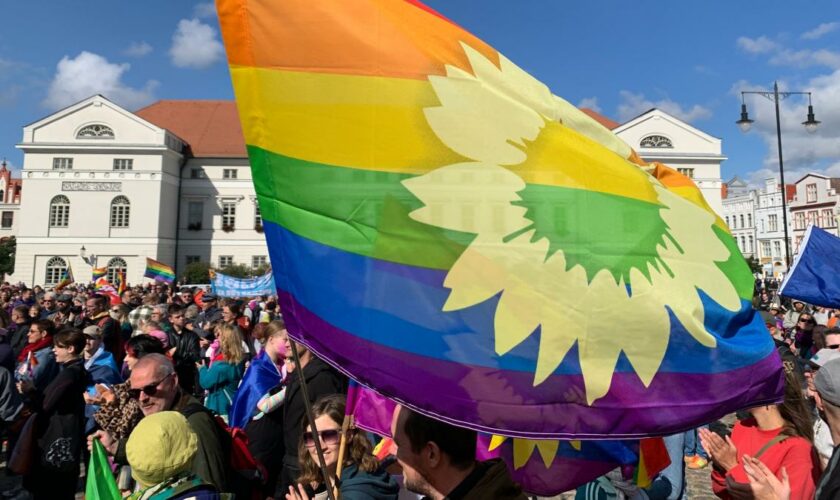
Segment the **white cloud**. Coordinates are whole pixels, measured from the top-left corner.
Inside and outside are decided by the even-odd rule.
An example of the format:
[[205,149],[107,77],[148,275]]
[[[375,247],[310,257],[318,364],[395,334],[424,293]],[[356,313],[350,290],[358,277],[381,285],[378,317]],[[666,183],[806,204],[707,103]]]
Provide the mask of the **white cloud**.
[[840,23],[836,22],[831,22],[827,23],[823,23],[819,25],[815,28],[802,34],[801,38],[809,40],[815,40],[819,38],[840,28]]
[[128,48],[123,51],[124,55],[132,57],[142,57],[152,52],[153,48],[150,44],[144,41],[139,42],[132,42]]
[[778,48],[778,44],[765,36],[761,36],[755,39],[743,36],[736,39],[736,45],[742,50],[751,54],[760,54],[770,52]]
[[581,100],[577,105],[578,108],[589,108],[599,114],[602,110],[600,106],[599,106],[597,97],[588,97]]
[[807,49],[795,51],[786,49],[779,52],[772,57],[769,62],[774,65],[785,66],[805,67],[812,66],[825,66],[832,69],[840,69],[840,53],[824,49],[816,50],[809,50]]
[[694,105],[689,108],[685,108],[680,104],[670,99],[662,99],[655,101],[645,98],[644,94],[638,94],[625,90],[619,91],[622,101],[618,107],[617,114],[620,122],[625,122],[652,108],[658,108],[686,122],[690,122],[707,119],[712,116],[711,110],[701,105]]
[[222,59],[224,55],[224,50],[222,44],[217,38],[217,29],[196,19],[183,19],[179,23],[176,31],[173,36],[173,43],[169,52],[173,64],[178,67],[200,69],[208,67]]
[[122,80],[125,73],[130,69],[130,65],[112,63],[100,55],[84,51],[74,58],[66,56],[58,63],[56,72],[49,86],[46,98],[42,101],[42,105],[52,110],[64,107],[96,94],[101,94],[118,104],[129,109],[134,109],[148,104],[155,100],[154,92],[158,85],[158,81],[150,80],[141,88],[130,87]]
[[215,6],[213,2],[207,2],[205,3],[200,3],[194,6],[193,13],[194,18],[205,18],[216,17],[217,14]]

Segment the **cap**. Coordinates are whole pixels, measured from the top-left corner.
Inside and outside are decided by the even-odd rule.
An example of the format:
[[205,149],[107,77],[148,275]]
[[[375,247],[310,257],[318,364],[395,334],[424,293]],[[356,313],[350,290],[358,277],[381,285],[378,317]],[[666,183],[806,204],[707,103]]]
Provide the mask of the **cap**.
[[217,300],[217,296],[214,294],[210,293],[206,293],[201,296],[201,301],[204,302],[208,302]]
[[60,294],[62,295],[58,295],[56,300],[59,302],[68,302],[66,303],[72,302],[72,298],[70,295],[66,294]]
[[815,387],[821,398],[836,406],[840,406],[840,359],[835,359],[825,363],[817,373],[814,379]]
[[83,330],[83,334],[86,336],[91,337],[101,338],[101,331],[99,327],[95,325],[92,325],[87,327]]

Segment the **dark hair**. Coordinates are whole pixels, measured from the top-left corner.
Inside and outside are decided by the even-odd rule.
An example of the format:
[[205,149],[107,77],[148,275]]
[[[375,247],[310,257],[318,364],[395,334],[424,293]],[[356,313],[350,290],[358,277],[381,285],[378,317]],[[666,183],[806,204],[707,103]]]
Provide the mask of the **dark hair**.
[[83,334],[79,329],[73,328],[63,328],[54,335],[53,340],[53,344],[57,346],[68,348],[72,346],[74,349],[74,354],[81,355],[84,349],[86,342],[85,336]]
[[242,303],[236,300],[230,299],[225,301],[222,305],[222,307],[227,307],[233,315],[237,317],[241,315],[242,311]]
[[447,455],[452,466],[464,470],[474,464],[477,442],[477,433],[472,430],[457,427],[428,417],[404,407],[400,410],[407,413],[404,423],[405,433],[409,440],[413,452],[418,453],[428,442],[434,442],[442,452]]
[[110,300],[104,296],[99,294],[96,294],[88,298],[88,300],[94,300],[98,307],[102,308],[107,307],[110,305]]
[[815,350],[818,351],[826,347],[826,335],[827,327],[823,325],[816,325],[813,330],[812,337]]
[[[356,428],[350,428],[346,440],[346,463],[356,464],[360,470],[370,473],[375,472],[378,467],[378,463],[372,452],[373,447],[363,432],[359,432]],[[320,416],[328,415],[337,424],[341,425],[345,417],[346,396],[341,394],[335,394],[322,397],[315,402],[312,407],[313,416],[316,420]],[[312,459],[301,436],[298,449],[301,474],[297,481],[302,484],[317,483],[322,483],[323,479],[319,465]],[[303,433],[308,426],[308,421],[304,418]]]
[[165,354],[166,351],[163,346],[160,340],[147,334],[141,334],[130,338],[126,343],[125,348],[126,352],[136,358],[139,359],[148,354],[156,353],[159,354]]
[[24,318],[29,318],[29,306],[21,305],[20,306],[13,307],[12,312],[16,312]]
[[173,303],[168,306],[167,311],[168,315],[171,316],[176,314],[181,313],[185,310],[184,309],[183,307],[177,304]]
[[825,331],[825,335],[840,335],[840,327],[831,327],[833,328],[829,328]]
[[33,322],[30,326],[37,326],[39,330],[46,333],[51,336],[55,335],[56,331],[56,327],[53,321],[44,319],[45,320],[38,320]]
[[785,422],[781,433],[793,437],[797,436],[802,437],[813,443],[814,439],[813,426],[811,418],[811,414],[807,406],[804,394],[800,387],[799,381],[793,370],[790,371],[784,370],[785,382],[785,386],[784,399],[782,403],[777,405],[779,411]]

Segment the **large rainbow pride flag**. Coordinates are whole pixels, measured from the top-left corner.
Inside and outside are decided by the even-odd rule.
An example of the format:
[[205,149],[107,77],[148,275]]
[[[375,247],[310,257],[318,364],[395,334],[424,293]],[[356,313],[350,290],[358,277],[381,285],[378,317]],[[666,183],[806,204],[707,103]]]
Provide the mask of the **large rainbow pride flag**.
[[681,431],[715,419],[733,410],[778,401],[784,381],[772,340],[751,307],[752,277],[724,223],[709,209],[693,182],[666,166],[645,164],[625,143],[479,39],[416,0],[218,0],[217,5],[234,88],[284,316],[292,336],[355,379],[389,397],[438,418],[489,433],[536,439],[628,438]]

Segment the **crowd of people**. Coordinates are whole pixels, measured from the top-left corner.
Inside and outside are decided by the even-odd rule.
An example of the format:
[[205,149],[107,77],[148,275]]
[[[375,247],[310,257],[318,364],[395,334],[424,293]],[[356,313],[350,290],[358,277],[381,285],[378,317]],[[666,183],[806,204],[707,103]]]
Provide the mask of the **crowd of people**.
[[[397,408],[392,425],[394,455],[381,461],[373,452],[378,437],[344,425],[348,379],[301,344],[293,347],[274,296],[227,300],[199,290],[156,283],[127,289],[122,295],[102,294],[86,286],[66,287],[59,292],[7,285],[0,288],[0,428],[6,441],[8,472],[22,475],[21,490],[2,492],[5,498],[73,499],[79,488],[81,468],[97,441],[107,454],[118,488],[129,498],[278,498],[290,500],[324,499],[332,492],[346,499],[525,499],[522,489],[512,481],[503,461],[476,461],[476,433],[439,422],[405,408]],[[711,490],[720,498],[807,499],[840,499],[840,312],[784,299],[769,287],[757,286],[754,304],[774,341],[785,370],[784,401],[742,411],[732,429],[706,426],[663,439],[672,463],[657,475],[650,486],[641,490],[619,469],[579,489],[576,498],[684,499],[686,468],[709,469]],[[308,424],[307,405],[313,413],[315,430]]]

